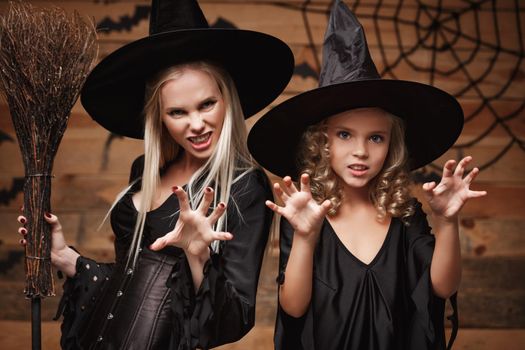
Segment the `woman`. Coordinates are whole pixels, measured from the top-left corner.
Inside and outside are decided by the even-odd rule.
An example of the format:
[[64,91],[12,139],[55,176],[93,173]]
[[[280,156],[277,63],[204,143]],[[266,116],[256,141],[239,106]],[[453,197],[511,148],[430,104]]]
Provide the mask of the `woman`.
[[92,117],[110,131],[130,137],[144,138],[145,154],[133,163],[129,186],[118,198],[111,210],[111,222],[115,235],[116,264],[101,264],[80,255],[65,243],[60,224],[55,215],[45,214],[53,229],[52,263],[68,276],[59,312],[64,314],[61,344],[64,349],[92,348],[131,349],[204,349],[240,339],[254,324],[256,288],[272,213],[265,208],[264,201],[271,196],[264,173],[256,168],[247,151],[243,113],[248,117],[263,108],[283,90],[292,73],[293,57],[288,47],[278,39],[260,33],[238,30],[210,28],[195,1],[153,1],[149,37],[130,43],[106,58],[93,70],[82,91],[82,103]]

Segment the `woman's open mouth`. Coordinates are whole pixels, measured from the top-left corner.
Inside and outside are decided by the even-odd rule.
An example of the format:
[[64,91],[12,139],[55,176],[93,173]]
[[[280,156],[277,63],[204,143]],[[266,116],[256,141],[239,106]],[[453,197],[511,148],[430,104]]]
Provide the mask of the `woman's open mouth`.
[[193,148],[197,150],[202,150],[207,148],[211,143],[212,137],[211,139],[212,131],[205,133],[198,136],[189,137],[187,138],[190,142]]

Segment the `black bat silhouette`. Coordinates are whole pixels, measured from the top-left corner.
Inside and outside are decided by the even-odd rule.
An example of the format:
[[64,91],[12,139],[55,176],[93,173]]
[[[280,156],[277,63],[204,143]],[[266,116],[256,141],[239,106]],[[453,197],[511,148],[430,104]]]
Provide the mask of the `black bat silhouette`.
[[231,22],[221,17],[219,17],[215,23],[210,26],[213,28],[220,28],[235,29],[239,28],[232,23],[234,22]]
[[14,250],[10,250],[6,259],[0,259],[0,274],[5,274],[14,266],[21,262],[22,259],[24,255],[24,253],[21,249],[20,251]]
[[147,5],[136,5],[135,10],[132,16],[126,15],[120,16],[118,21],[115,21],[109,17],[106,17],[100,21],[97,25],[97,29],[106,33],[110,33],[115,31],[120,32],[124,30],[130,32],[133,27],[138,25],[142,20],[146,20],[149,18],[149,14],[151,10],[151,6]]
[[311,77],[315,79],[318,79],[318,74],[308,63],[304,62],[294,67],[294,75],[298,75],[302,77],[302,78],[306,78]]
[[14,139],[8,134],[1,130],[0,131],[0,145],[4,142],[8,141],[9,142],[14,142]]
[[24,184],[25,180],[25,178],[21,177],[14,177],[13,180],[12,185],[10,189],[0,189],[0,204],[7,205],[11,202],[10,201],[16,198],[17,194],[23,191]]

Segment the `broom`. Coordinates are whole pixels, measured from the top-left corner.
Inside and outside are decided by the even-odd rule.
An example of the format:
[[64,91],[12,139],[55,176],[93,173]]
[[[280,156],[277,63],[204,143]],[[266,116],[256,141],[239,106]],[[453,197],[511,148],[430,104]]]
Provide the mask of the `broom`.
[[[50,227],[43,219],[44,213],[51,212],[50,202],[51,174],[54,159],[60,142],[65,131],[71,110],[77,98],[81,87],[97,55],[96,32],[94,25],[83,20],[78,13],[69,14],[58,8],[36,8],[29,4],[20,2],[11,2],[8,12],[0,17],[0,87],[8,105],[22,155],[25,169],[24,200],[24,214],[28,220],[25,253],[26,288],[24,292],[27,297],[32,299],[32,322],[33,334],[37,337],[35,326],[40,330],[40,298],[55,295],[50,255],[51,251],[51,236]],[[33,337],[33,349],[36,341]]]

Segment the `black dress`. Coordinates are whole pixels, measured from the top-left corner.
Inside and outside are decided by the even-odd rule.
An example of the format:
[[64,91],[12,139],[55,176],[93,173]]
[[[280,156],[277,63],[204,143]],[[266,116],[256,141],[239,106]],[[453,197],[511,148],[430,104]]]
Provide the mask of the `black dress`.
[[[417,203],[415,214],[411,217],[409,226],[405,226],[399,219],[393,218],[382,246],[373,260],[367,265],[354,256],[342,243],[327,220],[323,224],[319,241],[315,251],[311,302],[305,315],[299,318],[291,317],[279,307],[277,318],[275,338],[275,348],[279,350],[321,349],[326,350],[408,350],[445,349],[444,322],[444,300],[433,294],[430,278],[430,265],[435,242],[420,203]],[[280,271],[278,282],[282,284],[285,278],[284,273],[291,247],[293,232],[291,225],[283,217],[281,221],[280,242]],[[453,300],[453,326],[457,326],[454,295]]]
[[[125,271],[127,252],[130,246],[137,213],[131,197],[140,187],[140,181],[119,201],[111,213],[111,223],[115,236],[116,263],[112,264],[98,263],[85,257],[79,257],[76,264],[77,274],[64,283],[64,293],[57,314],[57,318],[63,313],[61,345],[63,349],[190,349],[200,348],[205,349],[238,340],[254,326],[256,289],[264,251],[273,214],[265,205],[265,200],[271,198],[271,190],[262,170],[253,170],[232,185],[230,202],[227,212],[227,231],[232,233],[234,237],[231,241],[221,243],[219,254],[213,254],[204,267],[204,278],[199,290],[195,291],[188,263],[182,250],[174,247],[168,247],[156,253],[147,248],[153,241],[174,228],[178,215],[173,215],[179,208],[177,197],[172,194],[159,208],[147,213],[143,247],[135,271]],[[130,179],[134,179],[142,174],[143,157],[134,162]]]

